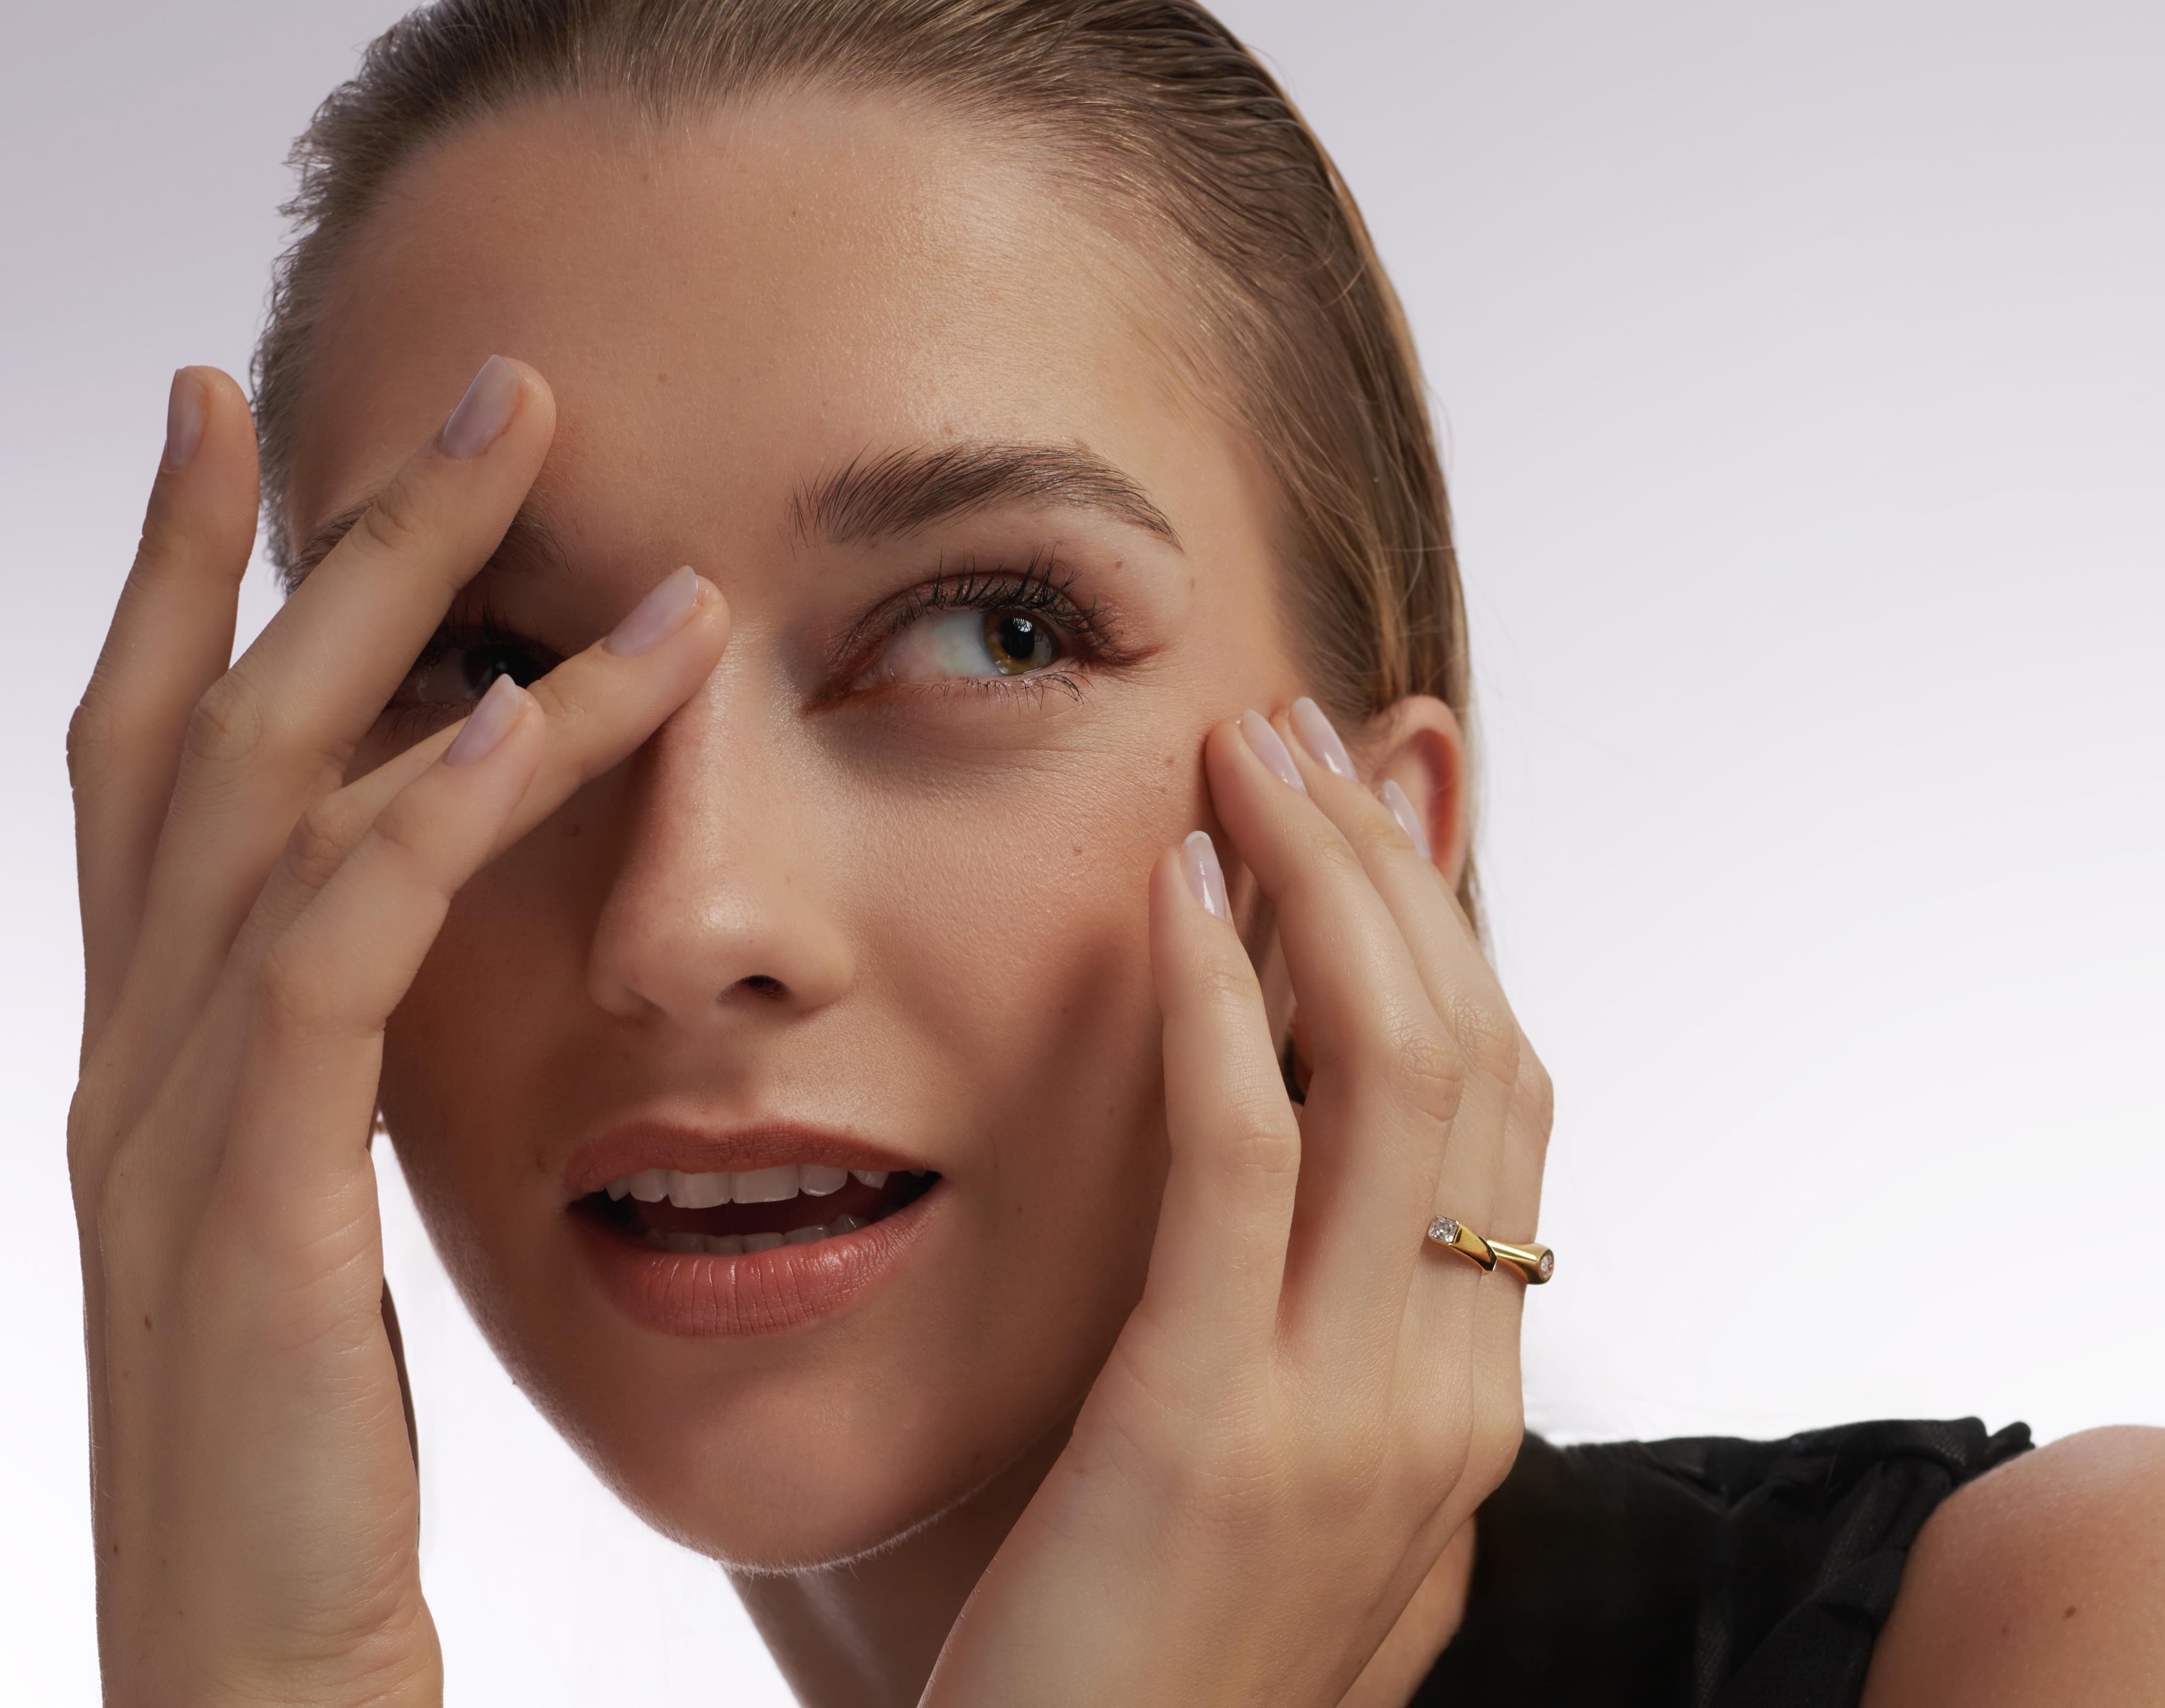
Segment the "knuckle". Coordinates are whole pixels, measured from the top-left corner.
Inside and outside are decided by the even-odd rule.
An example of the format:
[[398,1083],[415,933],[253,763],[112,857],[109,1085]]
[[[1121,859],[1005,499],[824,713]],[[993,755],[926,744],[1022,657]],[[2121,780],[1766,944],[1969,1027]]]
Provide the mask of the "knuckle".
[[414,550],[424,535],[423,510],[413,475],[408,474],[397,477],[362,515],[352,531],[359,545],[369,552],[393,556],[403,556]]
[[333,982],[327,978],[320,957],[309,952],[308,946],[289,930],[272,941],[258,964],[255,980],[255,1005],[258,1016],[279,1031],[310,1032],[323,1030],[334,1016],[336,996]]
[[1384,1071],[1389,1082],[1409,1104],[1446,1120],[1456,1114],[1462,1094],[1467,1067],[1461,1051],[1449,1033],[1423,1019],[1406,1019],[1388,1025],[1383,1049]]
[[438,872],[439,851],[427,825],[402,802],[396,802],[377,820],[371,830],[376,856],[386,861],[413,889],[447,901],[450,892],[440,881]]
[[1327,821],[1317,827],[1309,842],[1314,879],[1333,888],[1358,879],[1365,879],[1365,871],[1358,851],[1337,828]]
[[322,888],[345,862],[364,826],[350,798],[342,791],[316,802],[301,814],[288,838],[287,862],[295,877],[310,891]]
[[1555,1094],[1553,1081],[1547,1069],[1530,1046],[1522,1046],[1520,1054],[1518,1085],[1519,1096],[1529,1122],[1545,1136],[1552,1126],[1555,1111]]
[[229,767],[245,762],[259,747],[264,735],[264,719],[261,700],[251,685],[238,671],[229,671],[204,692],[190,715],[185,747],[190,759],[217,767]]
[[71,783],[79,785],[103,773],[124,747],[119,720],[113,703],[93,683],[71,716],[66,735],[66,766]]
[[1283,1091],[1261,1089],[1236,1097],[1228,1111],[1232,1140],[1223,1150],[1223,1159],[1228,1169],[1271,1176],[1298,1176],[1300,1156],[1298,1129],[1293,1125]]
[[1516,1083],[1520,1075],[1521,1038],[1515,1020],[1506,1007],[1482,993],[1462,992],[1452,999],[1446,1018],[1450,1029],[1469,1065],[1475,1070],[1507,1086]]
[[1236,1014],[1252,999],[1255,985],[1253,974],[1245,965],[1213,955],[1194,970],[1195,984],[1201,996],[1214,1008]]

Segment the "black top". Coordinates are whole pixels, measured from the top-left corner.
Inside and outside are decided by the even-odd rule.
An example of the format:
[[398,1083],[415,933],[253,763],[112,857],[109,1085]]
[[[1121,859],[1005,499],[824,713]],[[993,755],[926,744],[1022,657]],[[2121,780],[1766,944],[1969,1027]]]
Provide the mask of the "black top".
[[1571,1708],[1855,1708],[1874,1642],[1893,1604],[1910,1546],[1937,1504],[1959,1485],[2028,1449],[2029,1430],[2018,1423],[1990,1436],[1975,1421],[1862,1422],[1769,1442],[1714,1438],[1557,1447],[1530,1435],[1509,1476],[1480,1510],[1468,1605],[1460,1629],[1409,1708],[1520,1701]]

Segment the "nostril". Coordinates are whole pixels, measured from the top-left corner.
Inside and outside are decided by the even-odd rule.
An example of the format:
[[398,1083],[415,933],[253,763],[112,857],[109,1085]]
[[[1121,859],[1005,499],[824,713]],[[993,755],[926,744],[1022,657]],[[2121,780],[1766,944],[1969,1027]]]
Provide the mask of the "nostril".
[[756,974],[748,976],[739,981],[741,985],[758,994],[771,997],[780,997],[785,989],[780,981],[768,975]]

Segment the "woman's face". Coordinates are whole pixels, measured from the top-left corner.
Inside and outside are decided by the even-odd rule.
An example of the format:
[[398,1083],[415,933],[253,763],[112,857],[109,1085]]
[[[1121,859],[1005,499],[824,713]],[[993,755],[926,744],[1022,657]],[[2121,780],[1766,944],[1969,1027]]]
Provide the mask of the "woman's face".
[[[500,665],[524,675],[593,642],[675,566],[693,564],[730,602],[734,636],[718,670],[629,762],[594,782],[463,892],[388,1038],[382,1095],[388,1125],[434,1236],[501,1356],[566,1435],[653,1523],[741,1564],[810,1563],[877,1545],[971,1492],[1065,1425],[1140,1290],[1162,1168],[1158,1028],[1146,973],[1146,873],[1156,854],[1206,820],[1198,748],[1214,720],[1298,692],[1273,598],[1269,492],[1242,438],[1197,404],[1166,353],[1179,289],[1054,187],[1024,153],[896,106],[795,97],[661,136],[601,108],[543,106],[474,125],[404,173],[354,246],[318,335],[289,515],[299,540],[380,488],[492,351],[531,361],[555,388],[561,426],[527,514],[371,741],[370,762],[459,712],[470,684]],[[677,1199],[798,1188],[796,1197],[718,1206],[642,1200],[675,1169]],[[759,1248],[861,1210],[865,1228]],[[895,1172],[815,1194],[846,1167]]]

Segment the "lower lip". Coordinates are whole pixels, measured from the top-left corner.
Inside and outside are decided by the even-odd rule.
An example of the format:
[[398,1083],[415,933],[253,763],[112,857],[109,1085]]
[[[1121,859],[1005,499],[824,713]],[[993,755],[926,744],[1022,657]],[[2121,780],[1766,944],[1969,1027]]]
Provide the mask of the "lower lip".
[[944,1184],[940,1183],[893,1213],[854,1231],[812,1242],[734,1256],[655,1251],[578,1211],[570,1213],[585,1252],[617,1308],[643,1326],[676,1336],[702,1339],[747,1339],[801,1328],[835,1315],[892,1272],[906,1251],[918,1242]]

